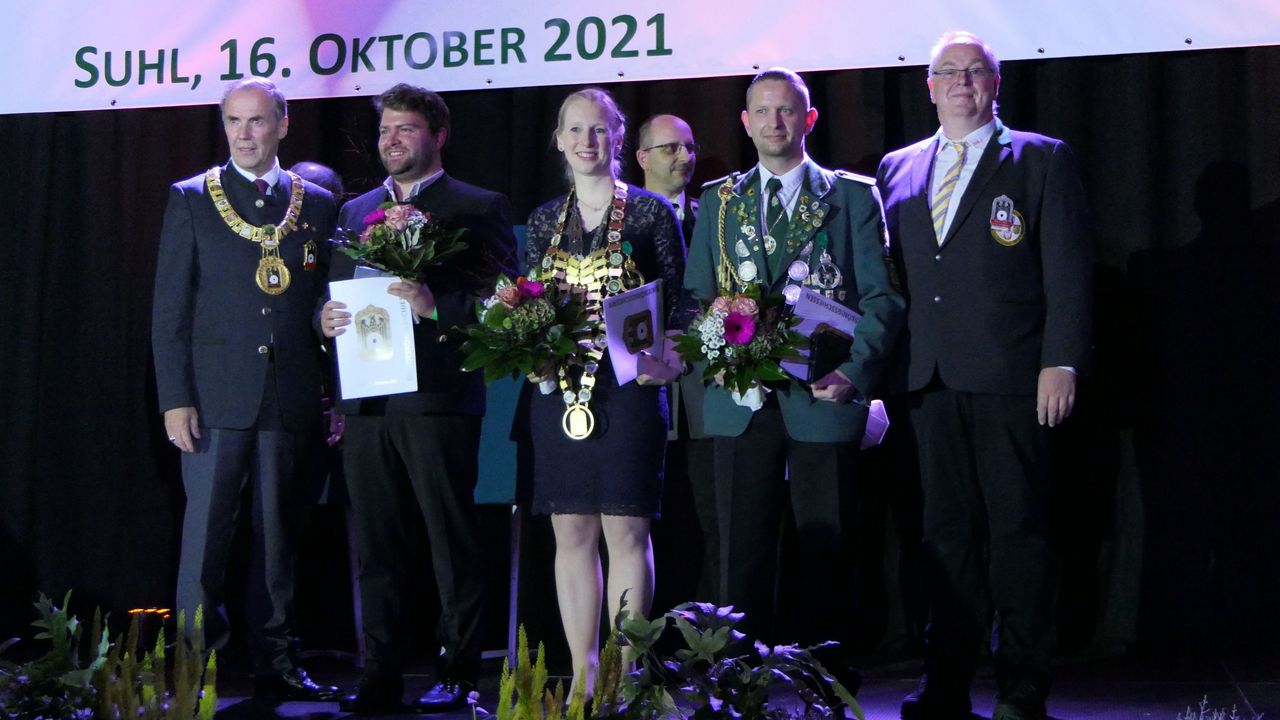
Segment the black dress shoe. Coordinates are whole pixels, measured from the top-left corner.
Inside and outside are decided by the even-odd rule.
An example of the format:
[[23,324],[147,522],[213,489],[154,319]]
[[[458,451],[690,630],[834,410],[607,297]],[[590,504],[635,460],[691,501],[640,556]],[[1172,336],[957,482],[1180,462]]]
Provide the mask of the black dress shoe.
[[288,700],[322,702],[337,700],[342,694],[341,689],[335,686],[320,685],[311,680],[304,670],[295,667],[288,671],[265,675],[260,675],[255,678],[255,697],[277,700]]
[[1001,693],[994,708],[992,720],[1046,720],[1047,716],[1045,700],[1047,693],[1036,683],[1024,682],[1016,687],[1012,692]]
[[403,681],[400,675],[366,675],[361,678],[355,692],[342,697],[339,702],[340,710],[361,715],[391,714],[402,709]]
[[414,704],[414,711],[421,713],[439,713],[461,708],[469,702],[469,695],[475,688],[474,683],[446,679],[438,682],[421,696],[417,700]]
[[927,678],[922,679],[917,689],[905,697],[901,704],[900,713],[902,720],[968,720],[972,717],[970,700],[967,693],[957,688],[945,690],[937,683],[930,683]]

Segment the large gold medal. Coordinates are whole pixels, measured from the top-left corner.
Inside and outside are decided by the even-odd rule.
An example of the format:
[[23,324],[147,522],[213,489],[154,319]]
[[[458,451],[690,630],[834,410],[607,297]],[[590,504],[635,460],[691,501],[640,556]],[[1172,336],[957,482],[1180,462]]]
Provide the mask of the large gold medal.
[[280,295],[289,287],[291,279],[290,271],[279,257],[275,255],[266,255],[261,258],[255,274],[256,285],[265,293],[272,295]]
[[562,421],[562,429],[569,438],[575,440],[583,440],[590,436],[594,428],[595,422],[594,415],[587,405],[575,403],[566,408]]

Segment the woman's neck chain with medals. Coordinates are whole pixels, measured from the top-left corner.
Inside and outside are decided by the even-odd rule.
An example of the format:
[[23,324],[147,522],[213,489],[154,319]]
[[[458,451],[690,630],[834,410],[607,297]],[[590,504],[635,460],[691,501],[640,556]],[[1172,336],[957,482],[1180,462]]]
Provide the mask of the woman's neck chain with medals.
[[595,417],[589,406],[600,360],[607,345],[607,336],[602,311],[604,298],[641,285],[643,281],[632,260],[630,243],[621,242],[628,192],[627,184],[615,180],[613,195],[606,219],[604,247],[578,256],[572,255],[560,247],[570,210],[575,201],[575,191],[571,190],[561,207],[547,253],[542,260],[542,271],[554,277],[562,293],[570,293],[584,304],[587,319],[597,321],[597,332],[584,347],[585,361],[576,387],[568,368],[562,364],[558,371],[558,383],[566,408],[562,421],[562,429],[569,438],[579,440],[589,437],[595,425]]
[[279,253],[281,240],[297,228],[304,194],[304,184],[301,178],[291,171],[286,171],[292,181],[289,205],[280,223],[256,226],[247,222],[235,211],[226,195],[221,179],[221,168],[216,165],[207,171],[205,180],[208,191],[215,208],[233,233],[260,245],[261,257],[255,275],[256,284],[265,294],[280,295],[290,286],[291,274]]

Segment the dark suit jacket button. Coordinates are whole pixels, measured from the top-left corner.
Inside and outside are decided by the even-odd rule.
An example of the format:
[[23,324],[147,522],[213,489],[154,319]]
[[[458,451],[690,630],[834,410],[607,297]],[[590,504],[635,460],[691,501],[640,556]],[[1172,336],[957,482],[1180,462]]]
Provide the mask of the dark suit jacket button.
[[261,345],[257,348],[260,355],[266,355],[270,352],[268,346],[265,345]]
[[934,261],[941,261],[942,257],[942,255],[941,254],[937,254],[934,259],[936,260]]
[[263,307],[261,310],[262,315],[266,316],[267,315],[271,314],[272,310],[270,307]]
[[935,296],[932,300],[936,303],[940,303],[942,299],[941,296]]
[[439,344],[440,343],[444,343],[448,341],[448,335],[444,334],[440,334],[437,340]]

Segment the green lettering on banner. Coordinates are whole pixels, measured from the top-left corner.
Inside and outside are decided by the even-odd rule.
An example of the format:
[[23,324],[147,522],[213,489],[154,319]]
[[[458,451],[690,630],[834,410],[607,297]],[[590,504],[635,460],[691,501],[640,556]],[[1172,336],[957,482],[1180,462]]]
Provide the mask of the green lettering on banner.
[[75,57],[75,64],[88,75],[86,79],[78,79],[74,81],[75,86],[79,88],[88,88],[93,86],[98,82],[99,76],[97,66],[86,60],[86,56],[91,55],[97,56],[97,48],[93,46],[84,46],[77,51]]
[[371,36],[362,46],[360,42],[360,38],[352,38],[351,47],[351,72],[355,73],[360,71],[360,65],[362,65],[369,71],[374,71],[375,69],[368,57],[368,52],[377,38]]
[[543,59],[547,62],[567,61],[572,59],[571,54],[559,52],[560,48],[565,44],[570,35],[571,27],[567,20],[560,18],[553,18],[545,22],[545,29],[557,28],[558,35],[546,52]]
[[[587,60],[597,59],[603,52],[606,46],[605,27],[602,19],[591,15],[579,22],[576,36],[578,53],[581,58]],[[587,28],[595,28],[593,33]],[[587,49],[590,42],[591,48]]]
[[645,53],[649,56],[666,56],[672,54],[672,49],[665,47],[665,14],[659,13],[653,16],[646,22],[646,26],[655,27],[655,40],[654,47]]
[[226,41],[220,48],[228,54],[227,72],[222,74],[219,78],[223,81],[228,81],[241,79],[245,76],[237,70],[237,66],[238,58],[237,53],[238,41],[234,38]]
[[253,75],[266,78],[271,76],[275,72],[276,62],[273,54],[262,49],[274,43],[274,37],[263,37],[256,41],[252,47],[250,54],[250,70]]
[[444,43],[444,55],[443,66],[447,68],[460,66],[466,64],[468,57],[468,53],[466,49],[466,33],[455,31],[447,31],[443,33]]
[[475,66],[489,65],[493,65],[495,61],[491,58],[484,57],[485,52],[493,49],[493,42],[484,42],[483,37],[493,35],[496,31],[493,29],[480,29],[475,31],[474,48],[473,54]]
[[146,50],[141,48],[138,52],[138,86],[145,85],[148,70],[154,71],[157,84],[164,84],[164,60],[165,54],[164,50],[157,51],[157,58],[155,62],[148,63],[146,59]]
[[123,77],[117,79],[112,76],[112,60],[113,54],[110,50],[105,53],[104,68],[104,77],[108,85],[114,87],[122,87],[130,82],[132,75],[132,51],[126,50],[124,54],[124,73]]
[[[406,62],[411,69],[419,70],[428,68],[435,63],[438,50],[436,40],[430,33],[419,32],[410,35],[405,44],[404,53]],[[424,62],[415,60],[414,49],[414,43],[421,40],[426,40],[428,51],[427,58]]]
[[402,34],[379,36],[378,41],[386,45],[387,50],[386,57],[386,70],[390,71],[394,69],[394,53],[396,41],[404,39]]
[[525,34],[522,28],[516,27],[502,29],[502,37],[501,63],[505,66],[509,62],[508,57],[509,53],[514,53],[518,59],[518,63],[525,64],[526,60],[521,46],[525,38]]
[[633,16],[627,15],[620,15],[612,19],[611,25],[615,27],[621,24],[625,27],[623,36],[615,46],[611,52],[611,57],[616,58],[621,58],[638,57],[639,51],[625,49],[634,37],[637,30],[637,21]]
[[[321,76],[333,75],[344,67],[346,58],[346,45],[342,37],[333,33],[327,33],[317,36],[311,43],[309,54],[309,61],[312,72]],[[322,66],[320,62],[320,52],[327,44],[331,44],[335,47],[336,55],[332,65]]]

